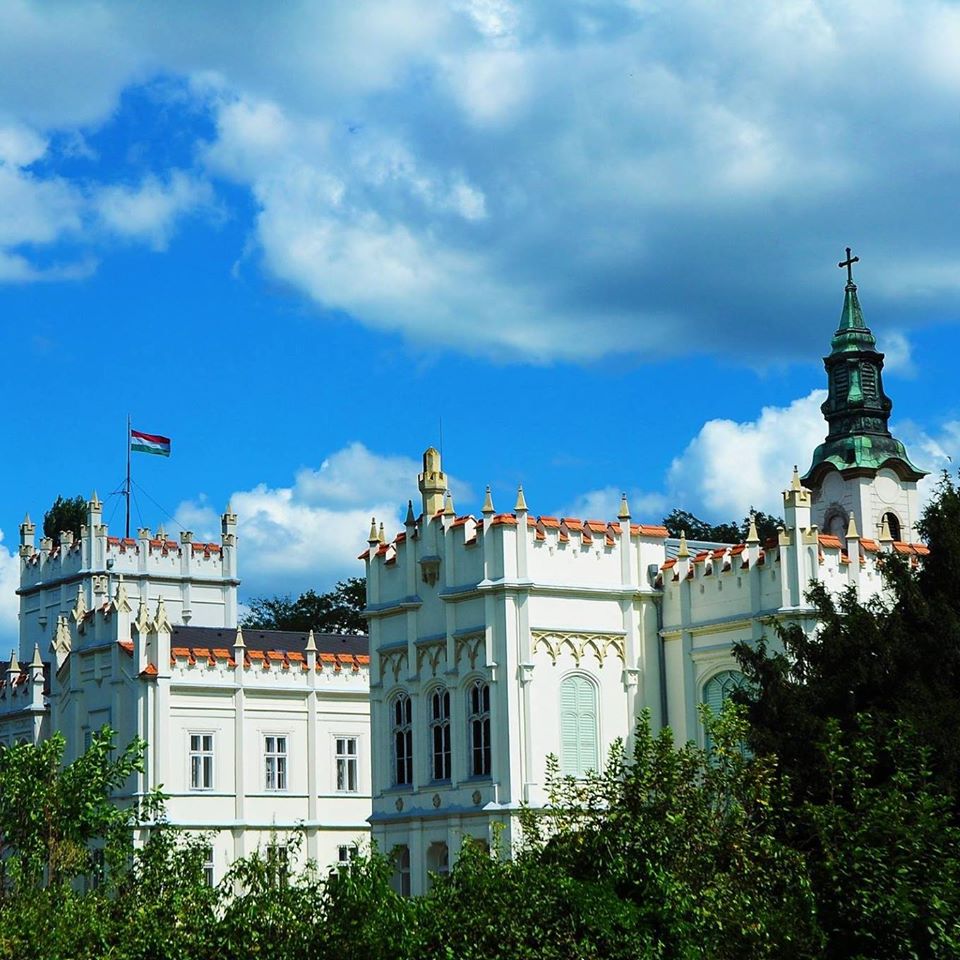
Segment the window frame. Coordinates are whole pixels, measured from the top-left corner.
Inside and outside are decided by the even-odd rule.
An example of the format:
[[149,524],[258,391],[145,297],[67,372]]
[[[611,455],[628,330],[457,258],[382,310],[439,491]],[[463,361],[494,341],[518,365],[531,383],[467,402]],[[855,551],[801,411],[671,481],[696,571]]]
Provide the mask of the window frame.
[[491,719],[490,698],[490,685],[484,678],[476,678],[468,684],[466,691],[468,756],[469,779],[489,779],[492,775]]
[[[189,730],[187,734],[188,740],[188,788],[190,792],[209,792],[216,790],[216,742],[215,731],[209,730]],[[200,760],[199,770],[201,784],[196,784],[194,776],[195,770],[194,759]],[[195,750],[193,744],[194,738],[200,738],[201,747]],[[204,748],[203,741],[209,737],[210,745],[209,749]],[[204,773],[209,773],[209,784],[203,783],[206,778]],[[209,759],[209,770],[206,770],[206,766],[203,761]]]
[[[600,770],[602,762],[600,718],[601,718],[600,693],[599,686],[593,677],[586,673],[577,671],[569,673],[561,678],[559,686],[560,726],[560,771],[563,776],[571,776],[578,780],[584,780],[590,772]],[[593,766],[584,762],[581,753],[581,747],[583,743],[584,722],[581,716],[581,704],[577,702],[575,713],[576,723],[577,761],[575,772],[571,769],[570,758],[564,747],[564,716],[566,712],[564,704],[564,686],[575,681],[582,681],[591,692],[593,717],[592,722],[593,745],[595,754]]]
[[[350,795],[360,793],[360,779],[359,752],[360,738],[357,734],[335,734],[333,738],[334,742],[334,784],[336,793]],[[354,748],[352,754],[347,747],[352,743]],[[352,787],[351,784],[351,770],[352,772]],[[341,744],[345,746],[341,751]]]
[[390,698],[391,759],[392,765],[391,784],[397,788],[409,788],[413,786],[413,707],[411,695],[405,690],[400,690]]
[[[289,745],[290,735],[286,733],[269,733],[264,732],[262,736],[264,767],[264,790],[273,793],[289,792]],[[269,747],[273,740],[273,750]]]
[[428,713],[430,772],[430,783],[449,783],[452,778],[452,756],[451,698],[449,687],[438,685],[429,690]]

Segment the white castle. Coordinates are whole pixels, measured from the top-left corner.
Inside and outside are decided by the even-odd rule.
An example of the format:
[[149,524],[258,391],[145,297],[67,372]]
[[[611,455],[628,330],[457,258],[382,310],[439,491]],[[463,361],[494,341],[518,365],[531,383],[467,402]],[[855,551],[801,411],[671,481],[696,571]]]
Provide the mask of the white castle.
[[175,540],[142,528],[135,540],[108,536],[99,499],[93,494],[79,539],[65,532],[58,547],[45,537],[36,550],[34,524],[27,518],[21,526],[20,648],[0,670],[0,743],[36,740],[57,729],[67,738],[67,759],[77,756],[105,723],[117,731],[120,745],[139,735],[147,743],[145,771],[131,780],[120,798],[142,797],[158,786],[169,797],[165,813],[173,825],[211,835],[206,871],[212,882],[220,878],[233,860],[258,848],[286,858],[289,832],[302,829],[306,839],[296,858],[330,865],[350,860],[368,831],[370,805],[369,760],[368,656],[365,637],[237,629],[237,516],[227,507],[219,543],[197,543],[188,531]]
[[697,706],[704,701],[716,708],[740,679],[731,646],[772,636],[774,621],[791,621],[812,632],[817,623],[804,595],[813,580],[836,592],[852,585],[863,600],[883,589],[877,561],[883,552],[898,551],[918,562],[927,548],[915,543],[918,514],[917,481],[923,476],[886,428],[891,406],[881,380],[883,358],[863,320],[852,277],[847,284],[841,321],[828,356],[829,396],[822,408],[830,429],[803,479],[796,470],[783,496],[784,524],[775,540],[762,544],[753,525],[744,544],[694,545],[669,537],[665,527],[634,522],[625,496],[616,520],[588,520],[534,515],[521,487],[511,513],[497,512],[488,489],[481,516],[457,516],[437,450],[427,449],[419,482],[421,511],[409,506],[404,530],[387,543],[374,524],[364,558],[367,569],[374,838],[382,849],[397,851],[397,887],[416,894],[426,889],[429,871],[445,871],[465,840],[489,845],[498,827],[507,850],[516,838],[518,810],[545,803],[546,756],[557,755],[562,773],[580,776],[600,765],[616,737],[629,741],[639,712],[648,709],[655,729],[670,725],[677,741],[704,741]]
[[21,527],[20,647],[0,673],[0,743],[62,730],[74,757],[92,732],[107,722],[126,740],[136,733],[147,741],[147,768],[126,793],[139,796],[162,783],[172,823],[213,833],[209,874],[218,878],[232,859],[302,823],[308,836],[302,857],[342,864],[369,828],[380,849],[396,854],[398,890],[422,893],[432,871],[444,872],[466,839],[489,845],[498,831],[507,850],[516,839],[518,809],[545,803],[546,755],[557,755],[561,771],[578,777],[600,765],[615,738],[629,739],[641,709],[649,710],[655,729],[669,725],[678,741],[704,741],[697,705],[718,706],[739,681],[732,644],[771,636],[777,620],[817,628],[804,594],[814,580],[837,592],[852,585],[863,600],[883,590],[877,560],[895,550],[918,562],[927,549],[916,541],[919,471],[886,427],[892,405],[882,389],[883,358],[861,314],[856,287],[848,276],[841,322],[825,359],[830,393],[822,408],[829,430],[803,477],[795,470],[783,497],[784,524],[775,539],[762,544],[753,526],[743,544],[693,544],[658,525],[635,522],[625,496],[615,520],[589,520],[533,515],[521,488],[511,513],[497,512],[488,491],[480,516],[457,516],[437,450],[425,451],[417,516],[410,501],[404,529],[389,541],[373,522],[366,553],[368,638],[237,630],[236,516],[227,508],[219,544],[139,530],[137,540],[110,538],[95,494],[79,540],[42,541],[38,552],[29,518]]

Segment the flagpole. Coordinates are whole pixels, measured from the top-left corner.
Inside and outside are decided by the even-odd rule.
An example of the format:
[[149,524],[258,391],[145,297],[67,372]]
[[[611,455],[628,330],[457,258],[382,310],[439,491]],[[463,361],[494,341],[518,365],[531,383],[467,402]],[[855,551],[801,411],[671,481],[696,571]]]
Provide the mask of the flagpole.
[[127,446],[126,457],[126,478],[125,489],[126,509],[125,538],[129,540],[130,534],[130,507],[131,485],[131,419],[128,413],[127,423],[126,446]]

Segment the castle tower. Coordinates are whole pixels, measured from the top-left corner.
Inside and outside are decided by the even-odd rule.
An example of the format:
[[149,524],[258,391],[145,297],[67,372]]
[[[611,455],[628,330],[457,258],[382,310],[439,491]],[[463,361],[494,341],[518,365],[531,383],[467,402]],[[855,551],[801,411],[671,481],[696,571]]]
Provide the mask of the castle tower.
[[428,518],[432,517],[443,510],[445,505],[445,496],[447,489],[447,478],[441,467],[440,452],[431,446],[423,453],[423,472],[419,475],[418,484],[422,496],[423,512],[424,516]]
[[883,354],[876,350],[876,339],[865,324],[851,267],[859,258],[851,256],[847,248],[847,260],[838,264],[849,271],[840,322],[832,339],[830,354],[824,358],[828,381],[828,397],[821,408],[829,427],[825,441],[815,449],[811,465],[801,482],[813,493],[812,521],[825,532],[844,538],[852,514],[859,532],[868,539],[877,537],[885,519],[895,540],[916,540],[915,524],[920,517],[916,483],[926,474],[910,462],[903,444],[889,433],[888,422],[893,403],[884,392],[882,380]]

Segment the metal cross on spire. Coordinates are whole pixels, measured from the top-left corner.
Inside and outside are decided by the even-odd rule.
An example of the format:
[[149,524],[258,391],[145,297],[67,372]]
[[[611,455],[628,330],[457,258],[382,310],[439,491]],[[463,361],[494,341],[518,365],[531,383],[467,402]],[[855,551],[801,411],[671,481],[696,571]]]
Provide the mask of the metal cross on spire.
[[859,256],[851,256],[851,247],[845,247],[846,251],[847,259],[838,263],[838,267],[842,268],[846,267],[848,275],[848,284],[853,284],[852,269],[852,265],[860,260]]

